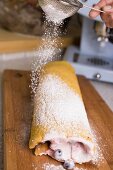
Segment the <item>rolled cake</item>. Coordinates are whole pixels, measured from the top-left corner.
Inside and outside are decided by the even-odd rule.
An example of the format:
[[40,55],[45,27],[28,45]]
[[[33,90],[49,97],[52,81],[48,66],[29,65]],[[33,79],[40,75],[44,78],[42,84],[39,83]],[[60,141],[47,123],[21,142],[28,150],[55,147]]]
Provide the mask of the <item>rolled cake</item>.
[[75,71],[70,64],[64,61],[58,61],[54,62],[50,62],[44,66],[40,75],[38,87],[34,99],[34,109],[30,140],[29,145],[29,149],[35,148],[35,155],[41,155],[46,154],[59,161],[62,162],[70,161],[76,163],[83,163],[91,161],[94,159],[95,151],[96,153],[94,138],[92,134],[90,126],[88,120],[86,111],[84,106],[83,101],[78,82],[77,77],[75,74]]

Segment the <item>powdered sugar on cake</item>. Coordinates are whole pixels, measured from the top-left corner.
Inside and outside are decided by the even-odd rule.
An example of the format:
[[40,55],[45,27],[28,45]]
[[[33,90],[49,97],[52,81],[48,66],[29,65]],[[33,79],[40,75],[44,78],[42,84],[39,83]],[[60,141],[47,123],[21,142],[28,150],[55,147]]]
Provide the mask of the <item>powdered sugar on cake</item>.
[[[86,136],[88,136],[92,138],[94,138],[94,137],[90,128],[83,102],[79,95],[72,90],[66,83],[61,80],[61,78],[55,75],[49,74],[40,79],[40,82],[37,89],[35,98],[35,102],[34,107],[35,105],[34,111],[35,115],[34,116],[35,120],[35,124],[41,126],[45,129],[47,128],[48,130],[43,140],[43,142],[50,140],[63,138],[65,141],[69,142],[68,140],[74,141],[76,142],[78,141],[84,143],[84,145],[88,146],[93,149],[94,145],[97,147],[96,140],[92,141],[91,143],[85,140],[81,137],[81,134],[86,133]],[[92,161],[98,161],[98,152],[95,152],[93,155]],[[70,136],[66,136],[65,131],[67,134],[68,130]],[[79,162],[82,161],[80,157],[79,158]]]
[[78,94],[75,94],[73,90],[68,87],[59,77],[52,75],[46,75],[40,82],[38,86],[37,93],[35,100],[35,105],[39,107],[33,108],[36,110],[33,112],[38,113],[35,115],[36,119],[36,123],[48,127],[46,126],[51,126],[52,131],[54,127],[53,123],[53,119],[55,120],[56,124],[60,124],[58,125],[63,127],[60,128],[62,129],[70,126],[71,130],[76,125],[81,125],[85,128],[90,129],[89,126],[85,109],[82,101]]
[[[31,85],[32,93],[35,94],[36,92],[37,87],[39,79],[40,74],[40,70],[41,72],[43,66],[49,62],[52,61],[60,59],[61,55],[61,49],[58,44],[58,37],[60,33],[61,35],[60,29],[62,26],[62,24],[57,24],[47,21],[44,22],[45,27],[44,34],[42,37],[42,43],[40,47],[34,51],[34,59],[32,63],[32,68],[31,81]],[[62,44],[61,42],[60,45]]]
[[[61,52],[61,50],[58,46],[56,39],[59,35],[59,28],[60,24],[65,17],[66,19],[66,13],[60,12],[62,13],[58,13],[51,8],[53,7],[50,5],[47,6],[49,7],[43,10],[47,11],[46,16],[47,20],[50,20],[45,22],[45,26],[46,26],[45,32],[42,38],[42,44],[39,49],[35,51],[35,59],[32,66],[32,75],[31,86],[32,90],[35,95],[34,100],[35,104],[34,105],[34,112],[35,124],[41,126],[45,129],[49,129],[48,130],[42,142],[44,142],[53,139],[63,138],[67,140],[67,135],[64,133],[68,131],[68,137],[72,137],[76,141],[75,139],[81,141],[81,135],[84,131],[87,137],[88,136],[93,136],[87,117],[87,116],[82,99],[81,99],[77,93],[76,93],[64,82],[58,76],[54,75],[47,75],[44,77],[40,79],[40,72],[45,64],[51,61],[57,60],[60,56],[61,55],[57,54]],[[54,165],[46,165],[45,170],[62,170],[65,169],[61,166],[57,167]],[[100,157],[99,158],[99,153],[100,152],[96,151],[92,160],[93,162],[98,161]],[[96,139],[94,138],[93,144],[97,147],[98,147]],[[82,140],[82,142],[89,145],[91,148],[90,144]],[[53,23],[49,22],[53,20]],[[76,167],[75,170],[79,170]],[[50,9],[52,9],[52,14]]]

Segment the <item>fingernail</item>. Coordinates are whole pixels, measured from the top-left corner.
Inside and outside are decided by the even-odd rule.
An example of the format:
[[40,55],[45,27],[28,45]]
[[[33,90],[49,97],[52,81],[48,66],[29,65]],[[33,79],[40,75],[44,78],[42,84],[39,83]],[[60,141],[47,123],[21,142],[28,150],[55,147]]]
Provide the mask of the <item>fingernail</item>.
[[99,6],[95,5],[93,7],[97,9],[100,9]]
[[91,5],[94,7],[97,5],[95,4]]
[[112,6],[107,6],[103,8],[104,11],[108,11],[112,9]]

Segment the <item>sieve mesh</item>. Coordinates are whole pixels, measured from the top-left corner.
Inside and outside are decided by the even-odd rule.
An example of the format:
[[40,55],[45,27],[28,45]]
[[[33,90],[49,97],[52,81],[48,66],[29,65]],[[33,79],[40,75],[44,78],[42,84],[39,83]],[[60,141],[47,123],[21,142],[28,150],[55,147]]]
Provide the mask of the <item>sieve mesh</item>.
[[[71,16],[75,13],[82,7],[82,3],[78,2],[80,1],[74,0],[39,0],[39,4],[42,8],[44,12],[45,12],[47,16],[52,17],[49,15],[53,15],[53,13],[57,15],[61,15],[59,17],[63,18],[62,19],[62,20]],[[65,15],[62,15],[63,14]]]

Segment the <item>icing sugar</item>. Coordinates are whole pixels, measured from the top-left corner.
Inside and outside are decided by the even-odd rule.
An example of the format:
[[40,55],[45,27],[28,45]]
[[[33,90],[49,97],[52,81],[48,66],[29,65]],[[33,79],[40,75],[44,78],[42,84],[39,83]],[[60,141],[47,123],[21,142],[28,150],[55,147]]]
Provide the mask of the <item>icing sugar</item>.
[[44,126],[45,124],[45,127],[50,127],[52,130],[55,125],[54,123],[56,122],[56,126],[58,126],[59,125],[62,130],[66,128],[68,125],[68,130],[69,128],[69,127],[75,131],[76,133],[76,129],[73,129],[75,126],[76,125],[77,125],[76,128],[80,125],[84,126],[82,127],[89,130],[90,129],[86,113],[83,103],[81,99],[78,95],[79,94],[75,94],[73,90],[69,88],[67,84],[62,81],[58,76],[52,75],[46,75],[40,82],[38,86],[37,93],[37,94],[35,98],[35,103],[36,107],[34,112],[35,112],[36,123]]
[[[58,46],[56,39],[59,36],[60,32],[59,28],[60,24],[65,17],[66,19],[66,14],[61,11],[60,15],[55,11],[53,9],[53,13],[49,13],[51,10],[50,11],[51,6],[48,6],[48,8],[46,8],[47,12],[46,17],[49,21],[45,21],[45,30],[44,34],[42,38],[42,43],[39,49],[35,51],[35,59],[33,62],[32,69],[32,73],[31,86],[32,90],[35,95],[35,102],[37,102],[35,110],[35,118],[36,124],[39,124],[49,128],[50,132],[50,133],[47,134],[46,138],[51,137],[51,138],[56,135],[60,136],[61,135],[63,136],[63,131],[66,131],[66,127],[71,130],[75,132],[75,134],[80,133],[77,128],[82,125],[82,129],[90,131],[89,122],[88,124],[87,116],[83,103],[77,94],[76,94],[62,81],[57,77],[50,75],[49,75],[42,80],[38,85],[40,75],[40,71],[45,64],[49,62],[57,59],[60,58],[60,54],[61,50]],[[57,167],[54,165],[46,165],[45,170],[63,170],[65,169],[61,166]],[[58,123],[59,125],[59,132],[58,134],[55,130],[55,123],[57,127]],[[74,170],[81,170],[83,169],[79,169],[75,168]],[[95,158],[98,159],[98,153]],[[50,22],[52,19],[53,23]],[[55,121],[52,120],[54,119]],[[61,130],[61,134],[60,133]]]
[[48,4],[48,5],[43,7],[44,12],[45,11],[47,19],[54,22],[55,23],[61,23],[64,19],[68,17],[68,14],[66,13],[62,10],[61,11],[56,9],[55,7],[50,4]]
[[44,170],[65,170],[62,165],[56,166],[53,164],[52,164],[47,163],[43,165]]
[[[82,99],[78,96],[78,94],[74,92],[71,88],[69,88],[67,84],[61,80],[58,76],[49,74],[44,77],[41,77],[36,93],[35,97],[34,112],[35,124],[38,125],[43,126],[44,129],[48,129],[48,130],[43,140],[44,141],[53,140],[51,139],[58,138],[64,138],[66,141],[70,139],[71,140],[77,140],[80,142],[82,142],[87,145],[91,148],[95,145],[96,148],[98,148],[97,143],[96,145],[97,142],[93,135],[88,121],[87,116]],[[86,140],[83,141],[81,134],[83,134],[84,130],[87,137],[88,136],[95,140],[91,143]],[[95,152],[92,159],[94,162],[98,161],[99,155],[98,151],[95,151]],[[67,139],[67,135],[66,137],[68,130],[70,135],[69,139]]]
[[[53,164],[45,163],[43,166],[44,170],[65,170],[62,165],[57,166]],[[75,167],[74,170],[88,170],[85,168],[81,168]]]
[[62,24],[56,24],[52,23],[49,21],[45,21],[45,28],[44,35],[42,37],[42,42],[40,47],[34,51],[34,59],[32,63],[32,67],[31,80],[31,85],[32,93],[34,94],[36,93],[37,85],[39,80],[40,72],[43,66],[49,62],[52,61],[57,60],[61,58],[61,47],[60,49],[59,44],[61,45],[63,43],[59,43],[57,38],[58,38],[59,34],[61,34],[60,29],[62,26]]

